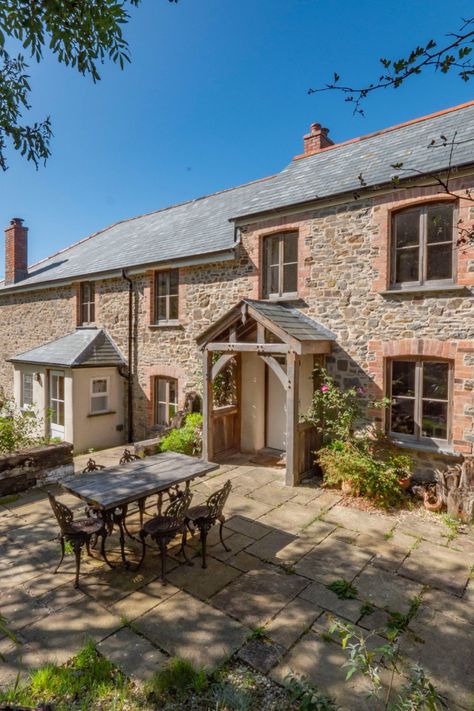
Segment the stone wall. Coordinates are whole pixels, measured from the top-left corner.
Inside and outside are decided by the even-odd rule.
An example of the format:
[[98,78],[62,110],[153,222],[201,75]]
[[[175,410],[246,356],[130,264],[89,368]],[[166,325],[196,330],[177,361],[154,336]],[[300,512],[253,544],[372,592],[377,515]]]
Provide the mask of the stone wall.
[[0,455],[0,497],[20,492],[48,481],[57,481],[74,472],[72,449],[72,444],[65,443],[53,444],[23,450],[10,454]]
[[[388,251],[390,215],[395,208],[432,197],[437,191],[432,187],[376,194],[372,197],[336,204],[242,225],[240,242],[234,261],[180,268],[180,326],[157,326],[152,324],[153,271],[133,277],[134,343],[134,383],[133,387],[135,440],[152,436],[152,384],[154,375],[178,377],[181,408],[187,391],[201,389],[202,359],[195,342],[195,337],[244,297],[261,298],[262,241],[265,235],[284,229],[297,232],[299,243],[298,299],[294,304],[336,334],[337,344],[327,361],[329,369],[343,386],[361,384],[378,397],[384,393],[384,359],[390,344],[402,340],[451,342],[458,348],[474,348],[473,298],[469,290],[387,294]],[[67,287],[0,297],[0,329],[8,336],[0,343],[0,384],[11,393],[12,369],[3,359],[73,331],[76,325],[77,284]],[[96,325],[105,327],[126,357],[128,352],[128,285],[122,278],[96,282]],[[471,449],[474,405],[468,370],[460,370],[458,389],[462,402],[462,433],[457,429],[457,449],[464,452]],[[474,248],[460,250],[458,257],[459,282],[466,286],[474,285]],[[459,213],[465,227],[473,222],[472,202],[461,199]],[[460,193],[473,182],[459,179],[453,186]]]

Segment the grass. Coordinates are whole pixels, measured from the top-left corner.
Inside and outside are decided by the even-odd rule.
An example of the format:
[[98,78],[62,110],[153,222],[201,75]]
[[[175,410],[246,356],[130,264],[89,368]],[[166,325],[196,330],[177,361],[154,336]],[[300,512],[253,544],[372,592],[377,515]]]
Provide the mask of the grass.
[[375,609],[375,607],[371,604],[367,602],[365,602],[360,608],[360,614],[363,616],[369,616],[374,613]]
[[53,704],[55,711],[88,711],[95,708],[108,708],[117,710],[131,708],[126,698],[130,692],[129,684],[120,671],[109,661],[97,653],[94,643],[89,641],[84,648],[67,664],[63,666],[49,664],[31,673],[27,681],[6,692],[0,692],[0,703],[33,706],[39,704]]
[[410,601],[410,606],[408,612],[404,614],[397,611],[389,611],[389,619],[387,625],[387,637],[392,641],[396,640],[401,633],[407,628],[411,620],[416,614],[421,604],[421,596],[413,596]]
[[450,515],[446,513],[441,515],[442,521],[448,529],[448,533],[446,535],[448,542],[450,542],[455,539],[459,532],[460,522],[456,519]]
[[197,693],[203,692],[207,687],[209,682],[205,670],[196,670],[191,662],[177,657],[173,657],[164,668],[156,672],[148,682],[146,688],[147,694],[158,699],[169,695],[180,697],[184,696],[191,691]]
[[327,586],[329,590],[335,593],[339,599],[355,599],[358,593],[357,589],[348,581],[344,579],[340,579],[334,581]]
[[265,628],[261,626],[257,626],[259,627],[254,628],[251,633],[248,637],[248,640],[262,640],[267,639],[267,635],[265,631]]

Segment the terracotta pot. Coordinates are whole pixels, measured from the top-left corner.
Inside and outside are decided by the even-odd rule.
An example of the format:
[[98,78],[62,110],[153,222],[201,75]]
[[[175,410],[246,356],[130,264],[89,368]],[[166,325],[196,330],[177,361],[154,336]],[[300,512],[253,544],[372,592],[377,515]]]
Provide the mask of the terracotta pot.
[[397,479],[400,486],[403,490],[407,490],[410,487],[412,479],[412,475],[410,473],[408,476],[401,478]]
[[424,505],[426,510],[432,511],[436,512],[441,510],[443,506],[442,498],[437,498],[434,502],[430,500],[430,496],[428,492],[425,492],[424,497]]
[[359,491],[352,480],[344,480],[341,485],[341,489],[343,494],[345,495],[358,496],[359,492]]

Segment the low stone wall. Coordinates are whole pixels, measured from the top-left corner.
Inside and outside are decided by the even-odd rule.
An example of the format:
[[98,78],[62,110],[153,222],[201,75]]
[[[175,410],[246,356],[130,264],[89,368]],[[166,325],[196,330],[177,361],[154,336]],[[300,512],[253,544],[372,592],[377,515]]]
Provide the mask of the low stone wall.
[[0,497],[20,492],[49,481],[56,481],[74,473],[73,456],[73,444],[63,442],[58,444],[52,444],[23,450],[13,453],[0,456]]

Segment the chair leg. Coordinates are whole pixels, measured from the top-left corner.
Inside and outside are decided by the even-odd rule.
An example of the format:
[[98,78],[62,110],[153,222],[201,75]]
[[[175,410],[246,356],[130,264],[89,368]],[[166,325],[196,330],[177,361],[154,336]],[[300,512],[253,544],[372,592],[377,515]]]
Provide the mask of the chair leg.
[[140,538],[142,545],[142,554],[140,560],[137,565],[136,570],[138,570],[142,565],[144,561],[146,553],[146,545],[145,538],[146,536],[142,529],[140,532]]
[[101,556],[109,567],[114,570],[116,566],[111,563],[108,558],[106,553],[105,546],[105,542],[107,535],[107,533],[104,529],[104,531],[101,535],[101,545],[100,552]]
[[64,537],[60,535],[59,539],[61,547],[61,557],[59,562],[54,572],[55,575],[58,571],[63,561],[65,554],[65,544]]
[[166,566],[166,558],[167,544],[165,538],[159,538],[158,542],[159,544],[161,560],[161,581],[164,586],[167,582],[165,578]]
[[73,547],[74,547],[75,562],[76,566],[76,571],[74,587],[77,588],[79,587],[79,581],[80,567],[81,555],[82,541],[74,541]]
[[224,548],[226,552],[230,552],[231,550],[225,543],[223,537],[223,528],[225,520],[225,518],[221,519],[220,518],[219,534],[221,543]]
[[185,526],[183,531],[182,538],[182,542],[181,546],[180,553],[182,553],[186,563],[190,566],[193,566],[194,564],[188,557],[187,553],[186,552],[186,546],[187,530]]
[[87,538],[86,541],[86,550],[89,557],[92,557],[91,548],[91,538]]
[[203,569],[207,568],[206,551],[207,538],[208,532],[207,527],[203,526],[205,527],[201,527],[200,534],[201,545],[202,567]]

